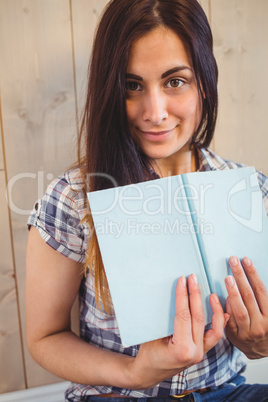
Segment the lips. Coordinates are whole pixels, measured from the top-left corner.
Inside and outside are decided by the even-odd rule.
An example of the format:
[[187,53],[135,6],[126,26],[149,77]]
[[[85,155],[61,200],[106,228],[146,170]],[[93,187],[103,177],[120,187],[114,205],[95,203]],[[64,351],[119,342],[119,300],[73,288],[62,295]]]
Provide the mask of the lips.
[[145,138],[146,138],[151,141],[161,141],[166,139],[172,133],[173,129],[164,131],[153,132],[155,131],[150,131],[146,132],[146,131],[139,130]]

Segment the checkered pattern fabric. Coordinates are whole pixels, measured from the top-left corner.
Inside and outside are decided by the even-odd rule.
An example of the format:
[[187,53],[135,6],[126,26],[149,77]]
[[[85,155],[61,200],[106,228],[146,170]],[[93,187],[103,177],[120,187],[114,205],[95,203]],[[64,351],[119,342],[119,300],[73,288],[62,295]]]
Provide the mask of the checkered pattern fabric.
[[[49,186],[43,198],[37,201],[28,221],[28,226],[32,225],[38,229],[43,239],[54,249],[75,261],[83,263],[86,258],[89,229],[87,223],[83,221],[87,212],[87,206],[84,193],[82,190],[83,182],[79,169],[72,169],[52,182]],[[187,390],[205,388],[222,384],[245,368],[241,353],[231,345],[227,338],[223,337],[219,343],[205,355],[202,361],[168,380],[162,382],[150,389],[143,390],[120,389],[115,387],[82,385],[72,383],[66,392],[65,401],[81,401],[86,400],[87,396],[113,392],[122,395],[136,398],[145,397],[160,397],[179,394]],[[82,279],[79,293],[80,305],[80,336],[87,342],[97,347],[132,356],[136,356],[140,346],[124,348],[121,342],[116,319],[114,315],[108,315],[96,307],[93,274],[89,274]],[[223,159],[208,149],[200,149],[199,154],[199,171],[234,169],[243,166]],[[258,171],[258,177],[263,196],[265,206],[268,213],[268,178]]]

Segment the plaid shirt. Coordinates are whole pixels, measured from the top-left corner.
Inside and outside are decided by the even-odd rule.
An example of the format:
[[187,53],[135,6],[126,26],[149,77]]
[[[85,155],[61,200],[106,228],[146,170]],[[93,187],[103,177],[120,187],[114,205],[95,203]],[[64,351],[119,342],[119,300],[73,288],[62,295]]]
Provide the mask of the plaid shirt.
[[[37,201],[28,221],[28,225],[33,225],[38,229],[43,239],[54,249],[77,262],[85,262],[87,250],[87,244],[89,233],[89,227],[83,219],[87,213],[87,209],[82,188],[83,182],[79,169],[73,169],[56,179],[49,185],[46,193],[42,199]],[[215,347],[208,352],[200,363],[192,366],[170,379],[162,382],[150,389],[142,390],[121,389],[116,387],[83,385],[71,383],[65,394],[65,401],[81,401],[86,400],[87,396],[113,392],[122,395],[136,398],[145,397],[159,397],[180,394],[187,390],[198,389],[221,385],[227,381],[237,373],[246,369],[241,353],[230,343],[228,339],[224,336]],[[121,342],[116,319],[114,315],[108,315],[96,307],[94,287],[94,279],[91,273],[82,279],[79,293],[80,307],[80,336],[87,342],[97,347],[132,356],[136,356],[140,346],[124,348]],[[223,159],[208,149],[200,149],[199,154],[199,171],[224,170],[243,166]],[[265,207],[268,213],[268,178],[258,172],[258,177],[263,196]]]

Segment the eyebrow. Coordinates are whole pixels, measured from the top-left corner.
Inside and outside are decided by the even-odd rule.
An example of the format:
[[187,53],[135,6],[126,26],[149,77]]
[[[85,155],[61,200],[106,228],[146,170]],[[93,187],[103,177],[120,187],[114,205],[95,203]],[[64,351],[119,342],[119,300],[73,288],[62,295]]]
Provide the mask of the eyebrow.
[[[193,70],[189,67],[184,65],[176,67],[169,69],[169,70],[162,74],[161,79],[163,79],[174,73],[184,70],[188,70],[191,71]],[[126,76],[126,78],[129,78],[134,79],[138,81],[143,81],[143,79],[142,77],[135,74],[127,73]]]

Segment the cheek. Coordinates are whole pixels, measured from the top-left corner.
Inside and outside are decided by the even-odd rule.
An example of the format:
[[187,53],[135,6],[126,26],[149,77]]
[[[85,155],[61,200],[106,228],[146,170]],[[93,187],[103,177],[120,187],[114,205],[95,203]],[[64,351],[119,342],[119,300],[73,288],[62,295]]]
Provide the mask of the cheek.
[[138,119],[139,113],[139,108],[136,102],[135,102],[128,100],[126,102],[126,108],[127,118],[129,123],[133,123]]
[[183,101],[183,103],[179,98],[175,103],[174,101],[171,105],[172,114],[177,115],[181,120],[193,117],[197,116],[196,117],[200,116],[199,107],[199,103],[196,97],[188,96]]
[[189,97],[189,96],[183,100],[183,103],[180,99],[176,101],[178,102],[173,102],[172,106],[171,106],[173,110],[173,113],[176,113],[183,118],[184,117],[189,117],[196,114],[198,111],[198,103],[196,99],[197,98]]

